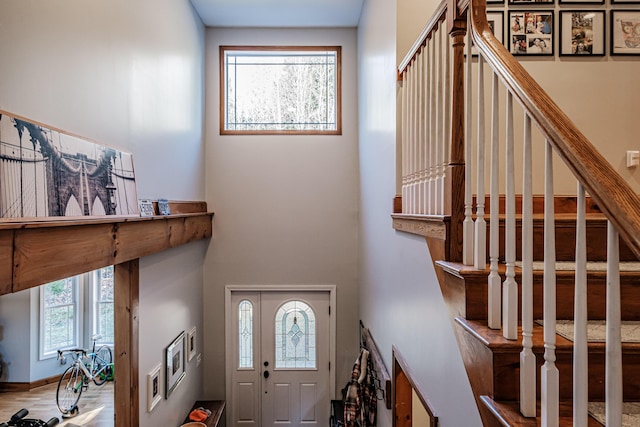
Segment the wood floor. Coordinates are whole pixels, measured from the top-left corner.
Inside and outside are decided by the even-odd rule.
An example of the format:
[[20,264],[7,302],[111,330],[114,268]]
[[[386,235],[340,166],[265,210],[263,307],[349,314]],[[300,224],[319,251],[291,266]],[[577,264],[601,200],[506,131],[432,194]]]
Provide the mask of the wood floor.
[[51,384],[25,392],[0,392],[0,423],[9,420],[12,415],[23,408],[29,409],[29,413],[26,418],[39,418],[46,421],[55,416],[61,420],[60,426],[73,427],[83,426],[100,427],[114,427],[114,415],[113,382],[108,382],[99,387],[92,384],[83,392],[78,404],[80,412],[76,417],[63,419],[57,407],[55,398],[57,383]]

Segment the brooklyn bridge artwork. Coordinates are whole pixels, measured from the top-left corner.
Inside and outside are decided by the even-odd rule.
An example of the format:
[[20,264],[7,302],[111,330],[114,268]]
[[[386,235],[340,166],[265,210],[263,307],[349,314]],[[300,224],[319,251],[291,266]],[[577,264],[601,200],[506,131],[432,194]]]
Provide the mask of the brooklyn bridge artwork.
[[116,150],[0,110],[0,222],[17,218],[98,216],[111,215],[139,215],[132,154]]

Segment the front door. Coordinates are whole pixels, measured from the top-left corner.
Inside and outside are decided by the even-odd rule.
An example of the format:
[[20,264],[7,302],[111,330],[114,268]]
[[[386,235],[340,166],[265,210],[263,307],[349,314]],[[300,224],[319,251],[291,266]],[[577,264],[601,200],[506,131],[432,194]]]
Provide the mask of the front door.
[[330,335],[329,292],[312,291],[294,292],[269,291],[265,292],[233,292],[231,296],[232,324],[232,349],[228,350],[233,365],[230,410],[232,426],[270,427],[275,426],[327,426],[330,410],[329,339]]

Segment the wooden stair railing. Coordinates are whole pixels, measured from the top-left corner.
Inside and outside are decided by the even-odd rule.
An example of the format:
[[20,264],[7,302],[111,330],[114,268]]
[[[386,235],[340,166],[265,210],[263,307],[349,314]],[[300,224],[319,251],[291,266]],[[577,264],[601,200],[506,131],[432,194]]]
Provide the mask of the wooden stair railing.
[[[399,127],[402,144],[402,213],[393,214],[394,228],[425,235],[434,262],[445,261],[467,264],[486,278],[487,293],[485,325],[502,333],[505,341],[521,344],[518,408],[524,417],[538,417],[542,426],[558,426],[562,407],[556,352],[557,285],[556,258],[556,242],[554,175],[553,159],[558,156],[577,181],[575,249],[575,277],[573,366],[572,418],[577,425],[588,425],[587,416],[589,350],[586,337],[587,307],[587,192],[608,223],[607,252],[607,288],[606,401],[607,425],[620,425],[623,398],[619,257],[619,236],[634,256],[640,259],[640,200],[630,187],[520,64],[491,33],[486,17],[486,0],[471,0],[456,4],[452,1],[440,5],[400,67],[402,117]],[[544,264],[542,302],[534,302],[533,235],[534,225],[533,188],[544,188]],[[451,289],[445,276],[456,268],[437,268],[442,291],[450,305],[450,313],[466,328],[455,289]],[[494,423],[481,406],[490,401],[470,377],[485,424]],[[541,145],[546,158],[537,165],[532,155],[534,145]],[[523,115],[523,136],[516,137],[514,116]],[[515,154],[522,153],[522,176],[516,175]],[[543,314],[543,328],[533,327],[534,312]],[[485,102],[485,71],[490,73],[491,91]],[[469,344],[469,337],[456,330],[461,348]],[[516,184],[522,184],[521,208],[516,206]],[[485,204],[485,167],[491,177]],[[473,375],[473,358],[465,359],[468,374]],[[474,78],[478,85],[476,101],[471,96]],[[472,39],[478,54],[476,63],[470,47]],[[536,371],[543,358],[538,384]],[[471,188],[476,183],[475,205]],[[472,157],[476,153],[474,172]]]

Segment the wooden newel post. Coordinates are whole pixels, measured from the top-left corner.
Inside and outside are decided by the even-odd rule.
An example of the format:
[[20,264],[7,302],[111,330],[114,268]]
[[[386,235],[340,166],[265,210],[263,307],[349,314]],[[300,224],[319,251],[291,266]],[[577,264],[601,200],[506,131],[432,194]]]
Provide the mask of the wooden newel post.
[[462,262],[463,237],[465,172],[465,127],[464,58],[464,50],[467,25],[465,17],[457,16],[457,8],[453,6],[453,12],[456,16],[452,18],[452,12],[448,14],[450,33],[452,45],[452,63],[451,120],[450,139],[450,156],[446,175],[445,207],[445,214],[450,215],[451,219],[448,242],[449,260],[453,262]]

